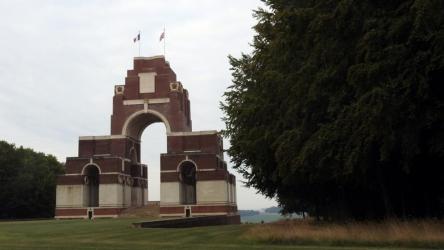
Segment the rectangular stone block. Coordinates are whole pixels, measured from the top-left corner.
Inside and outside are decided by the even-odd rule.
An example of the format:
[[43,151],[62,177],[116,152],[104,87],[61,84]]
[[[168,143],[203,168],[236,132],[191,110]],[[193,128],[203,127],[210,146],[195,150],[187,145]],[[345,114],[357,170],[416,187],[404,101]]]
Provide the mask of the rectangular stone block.
[[228,196],[228,183],[225,181],[217,180],[219,181],[197,181],[196,187],[197,193],[196,197],[197,201],[197,204],[218,203],[227,203],[229,199]]
[[162,182],[161,184],[160,197],[161,206],[164,204],[179,204],[180,202],[180,183],[178,182]]
[[70,208],[83,207],[83,192],[84,186],[82,185],[57,185],[56,192],[56,207],[59,208]]
[[122,207],[123,205],[123,189],[121,184],[103,184],[99,185],[99,206],[102,207]]

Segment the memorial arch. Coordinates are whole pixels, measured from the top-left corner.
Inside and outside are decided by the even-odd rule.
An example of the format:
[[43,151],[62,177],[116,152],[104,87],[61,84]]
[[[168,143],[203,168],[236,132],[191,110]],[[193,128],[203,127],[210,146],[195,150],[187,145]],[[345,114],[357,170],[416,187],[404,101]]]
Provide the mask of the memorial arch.
[[[133,69],[127,71],[125,84],[114,86],[113,111],[111,118],[111,134],[104,136],[83,136],[79,138],[78,156],[66,158],[65,173],[57,178],[56,218],[117,217],[126,208],[143,206],[147,205],[148,182],[147,177],[149,167],[141,162],[141,134],[151,124],[161,122],[166,126],[167,152],[160,155],[160,217],[177,217],[232,214],[237,212],[235,177],[227,171],[227,165],[224,160],[222,139],[218,131],[192,131],[192,124],[188,92],[176,78],[175,74],[163,56],[135,57]],[[88,166],[88,171],[84,171],[84,166]],[[94,180],[93,184],[84,180]]]

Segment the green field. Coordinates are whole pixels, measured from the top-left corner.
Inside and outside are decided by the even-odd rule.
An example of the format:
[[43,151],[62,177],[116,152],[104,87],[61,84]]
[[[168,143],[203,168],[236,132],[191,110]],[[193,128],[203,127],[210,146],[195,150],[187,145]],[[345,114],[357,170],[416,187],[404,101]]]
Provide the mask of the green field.
[[[138,229],[132,227],[130,223],[140,221],[136,219],[99,219],[94,221],[82,220],[53,220],[31,221],[0,222],[0,249],[106,249],[110,250],[115,249],[194,249],[304,249],[308,250],[315,249],[381,249],[381,247],[337,247],[301,245],[273,245],[245,239],[242,234],[253,225],[239,225],[206,227],[183,229]],[[386,248],[390,249],[402,249],[400,248]]]

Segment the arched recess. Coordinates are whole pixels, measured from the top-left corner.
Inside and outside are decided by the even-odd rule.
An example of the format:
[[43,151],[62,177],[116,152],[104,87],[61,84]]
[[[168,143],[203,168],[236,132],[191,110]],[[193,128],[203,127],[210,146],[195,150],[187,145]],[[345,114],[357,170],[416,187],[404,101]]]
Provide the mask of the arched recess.
[[198,170],[198,166],[197,165],[193,160],[189,159],[184,159],[186,160],[182,160],[177,166],[177,171],[180,172],[180,168],[181,168],[183,164],[190,164],[190,163],[194,165],[196,169],[196,171]]
[[84,195],[85,193],[85,198],[84,200],[86,204],[87,207],[98,207],[99,205],[99,182],[100,168],[95,164],[89,164],[84,167],[83,171],[84,179],[85,190]]
[[140,140],[142,134],[145,128],[149,126],[150,124],[160,122],[164,123],[167,133],[171,133],[171,128],[169,123],[165,116],[158,112],[154,110],[146,109],[148,110],[141,110],[134,113],[126,119],[122,130],[122,134],[131,137],[135,139]]
[[187,205],[192,204],[196,204],[196,174],[197,168],[194,162],[188,160],[184,160],[179,166],[180,191],[180,200],[181,204]]
[[92,163],[89,163],[85,164],[82,168],[81,174],[84,175],[86,175],[87,168],[90,166],[94,166],[98,169],[99,173],[100,174],[101,174],[101,170],[100,166],[96,164],[91,162]]

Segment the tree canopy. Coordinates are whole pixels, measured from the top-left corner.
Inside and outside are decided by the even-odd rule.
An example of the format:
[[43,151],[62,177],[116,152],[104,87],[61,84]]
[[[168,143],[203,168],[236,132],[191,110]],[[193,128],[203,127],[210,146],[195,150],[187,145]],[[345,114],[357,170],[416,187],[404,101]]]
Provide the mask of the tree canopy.
[[229,57],[232,68],[232,84],[224,94],[225,100],[221,105],[226,125],[225,135],[230,139],[229,153],[236,168],[247,179],[247,185],[270,197],[276,197],[285,212],[307,211],[316,216],[326,218],[339,218],[350,217],[358,219],[393,217],[443,217],[444,211],[444,0],[295,0],[266,0],[267,9],[258,9],[254,14],[258,21],[254,27],[256,34],[253,40],[251,54],[242,54],[239,58]]
[[31,218],[54,217],[55,201],[56,175],[63,173],[63,167],[54,156],[38,153],[29,148],[17,147],[4,141],[0,141],[0,219]]

